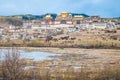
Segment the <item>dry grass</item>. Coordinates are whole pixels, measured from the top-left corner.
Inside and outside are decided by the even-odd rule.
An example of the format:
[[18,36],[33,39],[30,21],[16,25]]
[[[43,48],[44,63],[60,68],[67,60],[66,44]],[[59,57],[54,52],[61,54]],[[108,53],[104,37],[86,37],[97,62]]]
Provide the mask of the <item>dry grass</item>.
[[56,41],[50,40],[52,41],[47,42],[43,40],[35,40],[29,41],[15,40],[10,41],[6,40],[1,40],[0,42],[0,46],[3,47],[14,47],[12,46],[19,47],[58,47],[71,48],[69,47],[74,48],[109,48],[107,49],[115,48],[119,49],[120,47],[120,41],[112,40],[101,40],[95,39],[97,40],[60,40]]
[[[119,76],[120,72],[119,65],[115,65],[117,66],[105,66],[101,69],[102,68],[98,67],[93,70],[92,71],[87,69],[88,68],[83,68],[79,70],[76,70],[72,68],[60,69],[62,68],[50,69],[44,69],[46,68],[31,70],[27,71],[26,73],[30,73],[25,75],[29,76],[29,78],[33,78],[33,77],[37,80],[120,80],[120,74]],[[33,76],[33,72],[34,74],[36,76]]]

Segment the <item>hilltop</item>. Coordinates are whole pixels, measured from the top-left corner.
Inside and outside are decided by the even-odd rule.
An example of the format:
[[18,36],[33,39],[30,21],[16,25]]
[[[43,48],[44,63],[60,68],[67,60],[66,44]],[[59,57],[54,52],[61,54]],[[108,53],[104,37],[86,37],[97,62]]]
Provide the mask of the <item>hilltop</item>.
[[[57,14],[53,13],[48,13],[40,15],[24,14],[18,15],[7,16],[3,16],[6,17],[15,18],[23,20],[40,20],[46,16],[46,15],[50,14],[53,18],[54,20],[56,18]],[[69,13],[73,15],[71,16],[80,15],[86,18],[87,17],[89,17],[89,15],[76,13]]]

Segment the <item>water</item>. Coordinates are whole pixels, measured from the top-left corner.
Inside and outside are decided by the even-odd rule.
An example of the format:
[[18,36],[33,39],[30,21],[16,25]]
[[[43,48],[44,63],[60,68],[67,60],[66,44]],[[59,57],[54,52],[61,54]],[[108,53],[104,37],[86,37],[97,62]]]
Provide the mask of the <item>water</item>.
[[[53,57],[49,57],[52,56],[59,56],[59,54],[55,54],[47,52],[37,51],[29,51],[29,52],[25,50],[18,50],[18,51],[20,54],[21,58],[33,59],[34,61],[45,60],[49,60],[56,59]],[[7,53],[8,53],[8,50],[6,49],[0,49],[0,55],[1,59],[3,59],[6,52]],[[10,53],[12,51],[10,50],[9,50]]]
[[50,56],[55,56],[59,54],[55,54],[46,52],[37,51],[27,52],[23,51],[21,54],[24,58],[28,58],[32,59],[36,61],[41,60],[47,60],[45,59],[49,60],[54,59],[49,57]]
[[79,66],[72,66],[72,68],[77,69],[81,69],[83,67]]

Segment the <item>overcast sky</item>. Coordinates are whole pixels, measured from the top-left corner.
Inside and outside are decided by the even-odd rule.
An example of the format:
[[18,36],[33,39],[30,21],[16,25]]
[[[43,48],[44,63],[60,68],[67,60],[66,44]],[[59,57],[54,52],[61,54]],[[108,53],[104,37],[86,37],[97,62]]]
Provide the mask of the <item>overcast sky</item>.
[[46,13],[59,13],[63,11],[65,11],[75,13],[84,13],[90,15],[99,15],[103,17],[120,17],[120,0],[0,0],[0,15],[10,15],[25,14],[29,14],[40,15]]

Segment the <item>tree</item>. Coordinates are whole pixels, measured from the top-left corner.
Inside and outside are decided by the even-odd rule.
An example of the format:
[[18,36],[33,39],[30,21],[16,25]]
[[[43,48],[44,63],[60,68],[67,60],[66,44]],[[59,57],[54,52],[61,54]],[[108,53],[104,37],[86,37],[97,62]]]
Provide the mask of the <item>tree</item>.
[[53,39],[53,37],[51,36],[47,36],[46,39],[46,41],[49,41]]
[[20,54],[16,48],[12,48],[14,49],[7,50],[9,51],[5,54],[4,59],[2,63],[2,67],[3,79],[8,80],[23,80],[24,76],[24,70],[25,64],[24,60],[20,59]]

